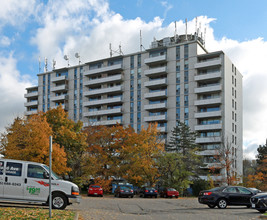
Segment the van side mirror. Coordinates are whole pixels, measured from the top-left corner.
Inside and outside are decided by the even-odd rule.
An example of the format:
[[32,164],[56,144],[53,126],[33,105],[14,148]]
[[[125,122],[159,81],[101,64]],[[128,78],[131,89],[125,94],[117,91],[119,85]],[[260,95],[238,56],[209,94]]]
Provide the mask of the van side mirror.
[[49,174],[47,172],[43,172],[43,176],[45,179],[49,179]]

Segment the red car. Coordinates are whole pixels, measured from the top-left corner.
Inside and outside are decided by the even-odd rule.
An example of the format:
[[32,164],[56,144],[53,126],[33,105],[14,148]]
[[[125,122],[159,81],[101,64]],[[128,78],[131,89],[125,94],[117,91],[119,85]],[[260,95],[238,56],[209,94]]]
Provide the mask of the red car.
[[160,196],[165,198],[172,197],[170,198],[174,197],[178,198],[179,196],[179,192],[173,188],[165,188],[161,191]]
[[101,186],[97,185],[90,185],[88,189],[88,196],[99,196],[103,197],[103,188]]

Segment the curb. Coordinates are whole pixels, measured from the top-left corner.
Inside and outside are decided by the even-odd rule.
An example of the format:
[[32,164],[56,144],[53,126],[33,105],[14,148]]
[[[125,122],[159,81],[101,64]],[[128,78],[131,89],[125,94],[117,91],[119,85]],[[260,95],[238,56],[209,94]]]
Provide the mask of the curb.
[[79,213],[76,211],[75,213],[74,220],[78,220],[79,216]]

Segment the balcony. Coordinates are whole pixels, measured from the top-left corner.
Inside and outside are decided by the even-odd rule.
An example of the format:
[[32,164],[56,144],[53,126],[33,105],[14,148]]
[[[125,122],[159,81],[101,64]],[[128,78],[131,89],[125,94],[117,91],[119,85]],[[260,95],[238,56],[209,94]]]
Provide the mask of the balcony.
[[24,95],[25,98],[36,97],[38,97],[38,91],[34,92],[32,92],[25,94]]
[[63,91],[67,90],[67,86],[65,85],[61,85],[59,86],[53,87],[51,88],[51,92],[54,92]]
[[113,98],[103,99],[91,101],[83,102],[83,106],[85,107],[86,106],[94,106],[106,104],[115,103],[120,103],[122,102],[122,98],[120,97],[115,97],[117,98]]
[[156,104],[152,104],[144,105],[144,109],[147,110],[162,109],[166,109],[167,107],[167,103],[158,103]]
[[93,116],[108,115],[122,113],[122,108],[117,108],[113,109],[101,110],[97,111],[85,112],[84,111],[83,116]]
[[218,59],[212,59],[205,61],[199,62],[195,64],[195,68],[197,69],[199,68],[203,68],[215,66],[220,66],[222,63],[222,59],[220,58],[216,58]]
[[114,120],[106,120],[93,122],[85,123],[84,122],[83,127],[92,126],[104,125],[105,126],[112,125],[121,124],[122,122],[122,120],[121,119],[118,119]]
[[105,88],[92,90],[84,92],[84,96],[90,96],[103,94],[110,93],[121,92],[122,90],[122,86],[115,86],[113,87]]
[[167,119],[167,115],[154,115],[156,116],[152,116],[144,117],[144,121],[147,122],[162,121],[166,121]]
[[68,95],[64,94],[66,95],[55,96],[50,98],[51,101],[56,102],[54,101],[59,101],[64,100],[68,98]]
[[222,77],[222,73],[219,71],[220,72],[216,72],[205,74],[197,75],[194,77],[195,81],[199,81],[213,79],[218,79]]
[[162,98],[167,97],[167,91],[163,90],[164,91],[152,92],[146,93],[144,94],[144,98],[150,99],[153,98]]
[[149,65],[150,64],[160,63],[165,62],[167,61],[167,57],[165,53],[164,55],[154,57],[146,58],[144,61],[144,63]]
[[24,115],[27,116],[34,114],[37,114],[38,112],[38,110],[32,110],[30,111],[26,111],[25,110]]
[[115,71],[122,70],[122,64],[115,64],[117,65],[108,66],[99,68],[86,71],[84,73],[85,76],[97,74],[104,72],[110,72]]
[[158,79],[152,80],[145,82],[144,81],[144,86],[149,88],[152,87],[163,86],[161,85],[166,86],[167,84],[167,79],[165,78],[161,79]]
[[194,103],[196,106],[201,105],[217,104],[219,104],[221,103],[221,98],[213,98],[211,99],[206,99],[200,100],[196,100]]
[[215,117],[222,116],[222,111],[214,111],[210,112],[203,112],[195,113],[195,118],[200,118]]
[[144,71],[144,75],[149,77],[150,76],[155,76],[160,75],[164,73],[167,73],[167,67],[165,66],[163,67],[152,68]]
[[194,91],[196,94],[201,93],[207,93],[211,92],[220,91],[222,90],[222,85],[218,84],[220,85],[216,85],[201,87],[195,88]]
[[26,107],[33,106],[37,106],[38,105],[38,101],[36,100],[37,101],[32,101],[24,103],[25,108]]
[[222,124],[211,124],[207,125],[196,125],[195,127],[195,131],[204,130],[217,130],[222,129]]
[[196,137],[196,142],[197,144],[206,143],[217,143],[221,142],[221,137],[198,137],[197,139]]
[[91,80],[84,81],[83,85],[84,84],[86,86],[101,84],[105,83],[114,82],[118,82],[122,81],[122,75],[120,74],[121,75],[117,75],[108,77],[102,78]]
[[218,150],[205,150],[197,152],[198,155],[206,156],[211,155],[218,155],[219,151],[218,153]]
[[63,75],[64,76],[53,77],[51,78],[51,82],[55,82],[53,83],[57,82],[64,81],[67,79],[67,76]]

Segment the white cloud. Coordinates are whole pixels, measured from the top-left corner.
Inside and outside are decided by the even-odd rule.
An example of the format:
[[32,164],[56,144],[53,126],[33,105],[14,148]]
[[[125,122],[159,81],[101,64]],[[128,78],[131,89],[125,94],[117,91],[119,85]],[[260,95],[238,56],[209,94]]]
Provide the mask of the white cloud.
[[161,4],[165,9],[164,12],[163,18],[165,19],[169,10],[173,8],[173,6],[166,1],[162,1]]
[[6,36],[0,36],[0,47],[6,47],[10,45],[11,43],[11,39],[10,39]]
[[33,0],[22,0],[24,1],[18,0],[9,0],[7,1],[1,1],[0,14],[0,28],[5,25],[9,24],[13,26],[18,26],[24,23],[30,16],[34,15],[37,11],[36,4],[37,6],[37,1]]
[[4,57],[0,55],[0,98],[1,102],[0,115],[1,115],[0,120],[0,132],[3,132],[3,128],[7,126],[12,123],[14,118],[18,116],[22,116],[25,109],[24,106],[25,99],[24,96],[25,92],[25,88],[31,86],[31,84],[25,76],[21,76],[16,66],[16,61],[13,57],[12,52],[8,57]]

